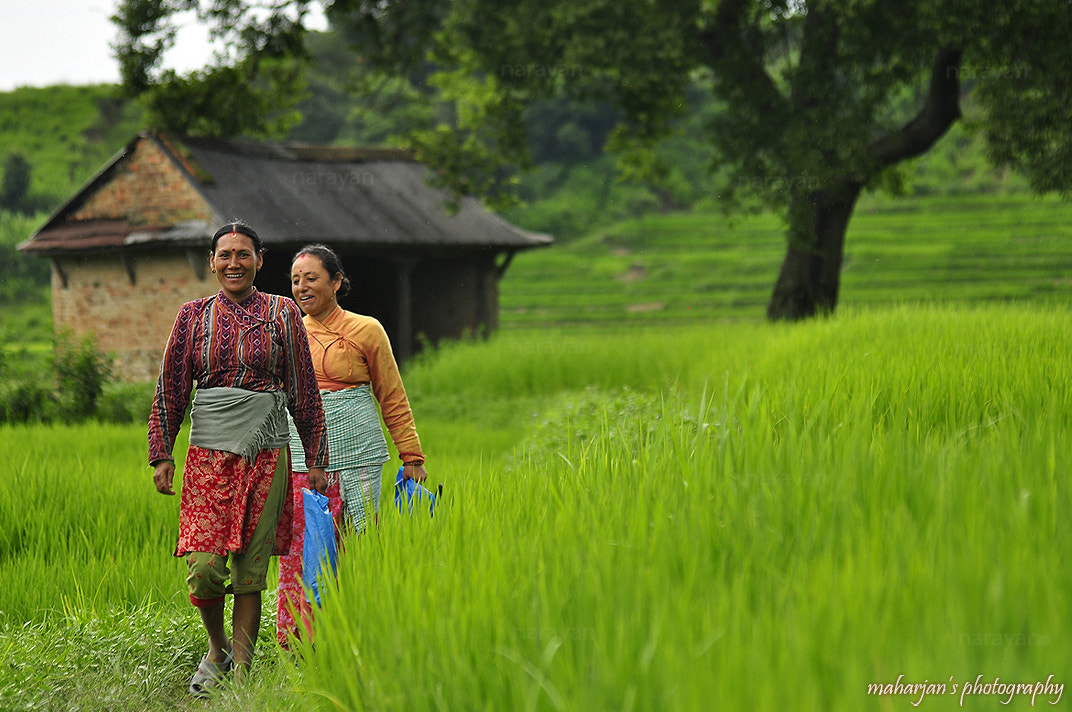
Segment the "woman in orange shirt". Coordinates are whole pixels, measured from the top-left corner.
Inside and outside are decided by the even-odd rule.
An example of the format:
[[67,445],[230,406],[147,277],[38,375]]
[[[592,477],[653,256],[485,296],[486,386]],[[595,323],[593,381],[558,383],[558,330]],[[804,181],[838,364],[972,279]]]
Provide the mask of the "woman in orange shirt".
[[[308,245],[296,254],[292,263],[292,295],[305,314],[303,318],[327,424],[329,460],[328,506],[338,521],[344,518],[358,533],[366,527],[370,510],[374,520],[378,513],[383,466],[390,458],[380,422],[380,414],[403,463],[403,477],[421,482],[427,478],[423,453],[412,413],[388,336],[378,320],[341,309],[336,298],[348,292],[350,283],[335,252],[324,245]],[[293,614],[297,610],[309,629],[309,609],[302,588],[302,478],[295,478],[293,488],[295,511],[292,553],[280,559],[277,637],[284,646],[295,629]],[[295,464],[304,462],[296,432],[292,430],[292,451]]]

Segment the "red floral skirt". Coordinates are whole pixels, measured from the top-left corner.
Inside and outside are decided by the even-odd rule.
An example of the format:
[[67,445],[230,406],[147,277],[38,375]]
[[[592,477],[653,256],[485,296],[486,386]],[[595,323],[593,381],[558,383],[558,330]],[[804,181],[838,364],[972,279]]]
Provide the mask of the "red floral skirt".
[[[181,556],[193,551],[225,555],[231,552],[244,552],[260,520],[282,450],[272,449],[263,451],[251,462],[234,453],[207,449],[190,445],[183,472],[180,504],[179,535],[175,556]],[[281,555],[290,552],[294,508],[292,498],[287,497],[277,525],[273,555]],[[289,463],[283,474],[289,476]]]

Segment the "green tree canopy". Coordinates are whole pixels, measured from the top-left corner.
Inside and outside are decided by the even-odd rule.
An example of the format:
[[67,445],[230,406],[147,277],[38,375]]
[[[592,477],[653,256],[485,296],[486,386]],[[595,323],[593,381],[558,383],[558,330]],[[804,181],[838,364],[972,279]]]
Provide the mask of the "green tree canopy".
[[[294,107],[305,89],[302,67],[306,58],[303,21],[308,13],[309,0],[289,0],[271,5],[225,0],[201,3],[196,0],[120,0],[112,20],[119,30],[113,49],[120,66],[122,84],[128,96],[140,98],[153,127],[196,135],[232,136],[237,135],[281,136],[301,119]],[[191,11],[210,28],[210,35],[221,47],[207,67],[184,76],[162,66],[165,53],[175,44],[178,15]]]
[[11,153],[3,160],[0,182],[0,208],[12,211],[21,211],[30,186],[32,168],[28,160],[20,153]]
[[[409,141],[454,189],[494,197],[510,191],[508,166],[527,166],[531,142],[524,115],[534,102],[563,97],[612,104],[616,123],[607,142],[627,172],[657,173],[651,148],[683,113],[688,89],[698,81],[710,87],[721,106],[706,128],[720,174],[727,176],[719,197],[730,210],[757,202],[785,216],[788,249],[767,310],[772,319],[796,319],[836,309],[846,230],[859,195],[886,182],[902,162],[925,153],[962,117],[961,98],[971,95],[994,162],[1024,172],[1038,191],[1067,191],[1072,182],[1069,93],[1072,89],[1072,4],[1064,0],[404,0],[324,0],[327,16],[355,49],[355,61],[408,80],[450,108],[437,123],[413,129]],[[117,47],[130,91],[152,95],[180,82],[177,77],[152,73],[167,39],[168,18],[179,8],[195,9],[241,48],[230,64],[261,80],[260,68],[302,56],[301,23],[309,1],[283,0],[266,12],[240,0],[175,0],[171,3],[123,0],[118,17],[123,33]]]

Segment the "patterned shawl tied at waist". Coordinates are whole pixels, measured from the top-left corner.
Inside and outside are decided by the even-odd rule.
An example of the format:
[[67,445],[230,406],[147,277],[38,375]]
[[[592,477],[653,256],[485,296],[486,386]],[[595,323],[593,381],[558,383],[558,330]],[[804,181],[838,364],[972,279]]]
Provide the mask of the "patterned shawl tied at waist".
[[290,439],[286,411],[286,396],[280,391],[258,392],[237,388],[216,387],[196,390],[191,413],[190,444],[207,449],[235,453],[252,462],[261,450],[284,447]]

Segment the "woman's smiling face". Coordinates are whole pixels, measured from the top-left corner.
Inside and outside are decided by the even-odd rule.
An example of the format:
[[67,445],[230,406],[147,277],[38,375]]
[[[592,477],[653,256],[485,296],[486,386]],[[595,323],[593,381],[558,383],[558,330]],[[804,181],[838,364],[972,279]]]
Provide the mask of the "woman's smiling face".
[[319,257],[311,254],[303,253],[296,258],[292,266],[291,276],[293,297],[305,313],[318,320],[328,315],[337,305],[336,292],[341,286],[342,279],[340,275],[330,276]]
[[262,267],[263,257],[256,250],[253,240],[248,236],[241,233],[229,233],[219,237],[211,260],[212,268],[227,297],[236,302],[242,301],[253,292],[253,285],[257,272]]

